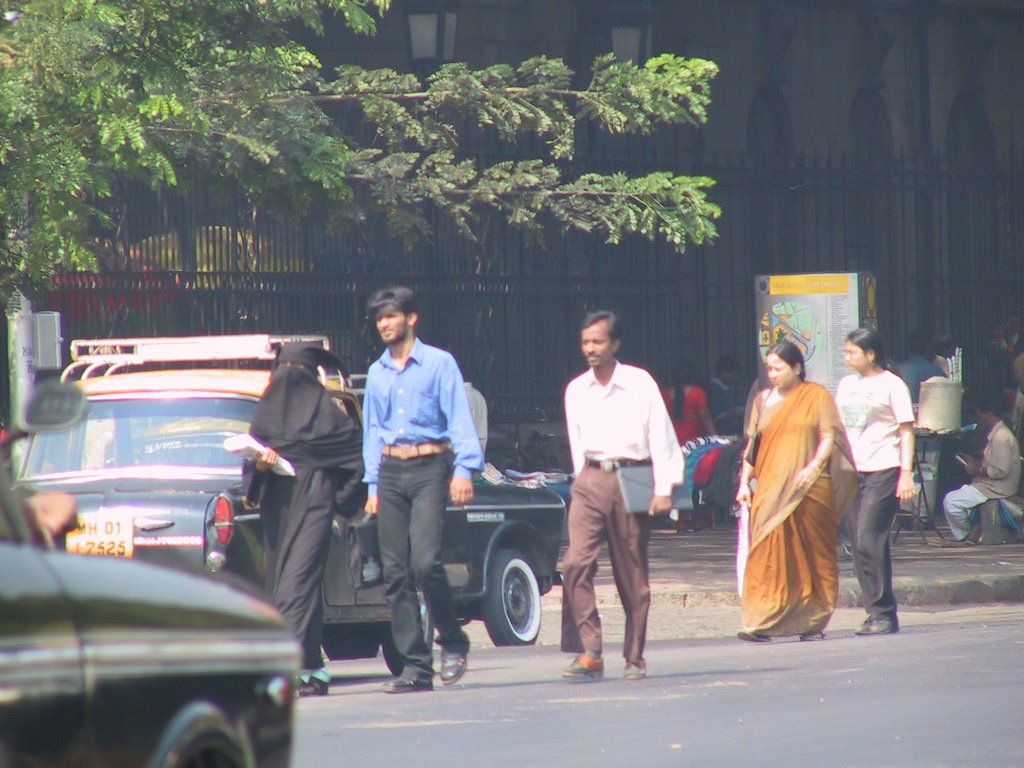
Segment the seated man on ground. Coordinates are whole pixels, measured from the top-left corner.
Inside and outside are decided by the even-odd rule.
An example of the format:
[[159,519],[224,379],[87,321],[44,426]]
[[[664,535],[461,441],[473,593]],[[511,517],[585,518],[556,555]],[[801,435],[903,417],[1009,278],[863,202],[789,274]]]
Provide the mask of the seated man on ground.
[[998,415],[999,404],[994,398],[980,398],[975,410],[979,431],[986,435],[987,440],[981,462],[973,457],[957,454],[965,472],[973,478],[971,482],[947,493],[943,500],[943,506],[946,518],[954,538],[962,542],[977,542],[980,530],[972,530],[968,521],[971,510],[990,499],[1002,499],[1016,494],[1021,474],[1021,460],[1019,443],[1013,433]]

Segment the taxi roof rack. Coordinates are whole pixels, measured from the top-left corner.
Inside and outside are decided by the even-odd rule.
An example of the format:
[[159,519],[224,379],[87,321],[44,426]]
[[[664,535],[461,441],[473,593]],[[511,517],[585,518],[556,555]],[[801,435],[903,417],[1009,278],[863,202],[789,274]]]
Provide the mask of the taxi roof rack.
[[70,354],[73,361],[62,372],[60,381],[67,381],[75,377],[83,379],[99,376],[107,376],[126,368],[158,363],[187,362],[193,363],[223,361],[273,361],[281,344],[292,342],[302,342],[322,345],[325,350],[331,349],[329,339],[323,335],[292,335],[247,334],[229,335],[134,338],[80,339],[71,341]]

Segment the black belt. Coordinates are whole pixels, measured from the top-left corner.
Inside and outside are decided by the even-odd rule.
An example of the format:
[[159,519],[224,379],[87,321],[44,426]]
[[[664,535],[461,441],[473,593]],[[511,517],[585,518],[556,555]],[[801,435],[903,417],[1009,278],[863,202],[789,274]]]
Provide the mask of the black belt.
[[650,459],[634,460],[636,459],[605,459],[601,460],[595,459],[586,459],[586,466],[598,469],[605,472],[612,472],[622,467],[650,466],[652,463]]

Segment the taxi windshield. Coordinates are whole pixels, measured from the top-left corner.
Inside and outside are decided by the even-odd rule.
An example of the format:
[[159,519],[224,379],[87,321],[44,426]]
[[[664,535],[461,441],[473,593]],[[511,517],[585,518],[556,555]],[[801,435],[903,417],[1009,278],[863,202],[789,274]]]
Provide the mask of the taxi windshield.
[[22,466],[22,477],[35,477],[53,474],[176,466],[241,471],[242,459],[223,448],[225,438],[247,431],[256,404],[255,400],[237,397],[214,396],[155,399],[97,399],[90,402],[86,418],[70,430],[34,436],[28,448]]

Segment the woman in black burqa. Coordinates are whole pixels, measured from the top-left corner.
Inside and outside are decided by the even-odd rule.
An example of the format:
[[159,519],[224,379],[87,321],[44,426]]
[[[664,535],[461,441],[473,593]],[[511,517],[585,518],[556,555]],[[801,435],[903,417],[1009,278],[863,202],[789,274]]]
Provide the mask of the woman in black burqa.
[[[269,384],[257,406],[250,427],[250,434],[269,448],[260,461],[246,463],[246,498],[260,503],[265,545],[268,592],[302,646],[304,662],[299,687],[300,695],[326,695],[330,677],[320,654],[322,631],[322,582],[333,512],[345,495],[357,489],[363,472],[360,428],[331,398],[319,380],[317,366],[341,369],[336,357],[317,345],[295,342],[282,345]],[[271,471],[279,457],[289,460],[295,471],[294,478]]]

